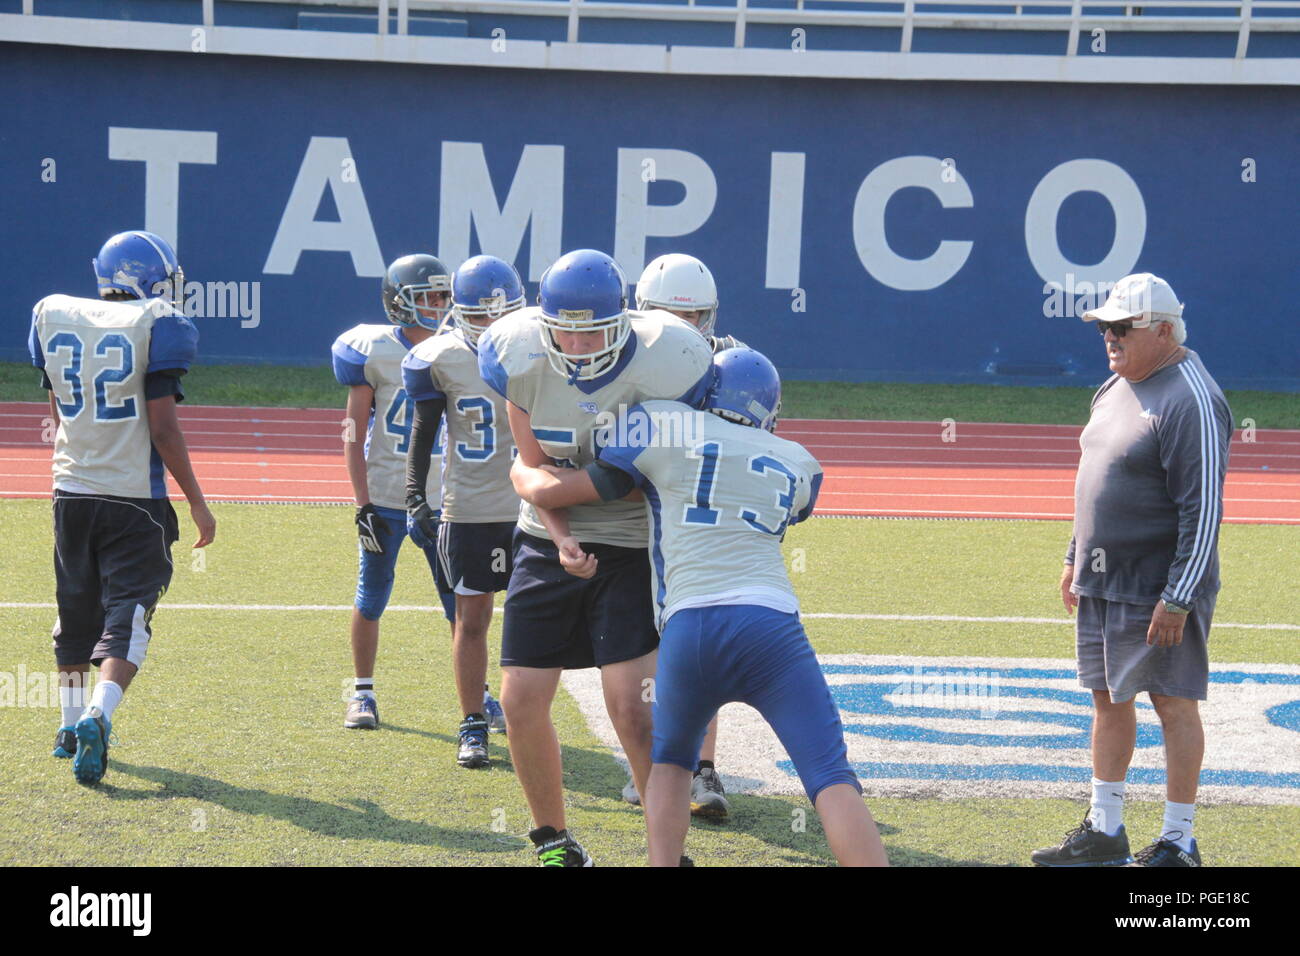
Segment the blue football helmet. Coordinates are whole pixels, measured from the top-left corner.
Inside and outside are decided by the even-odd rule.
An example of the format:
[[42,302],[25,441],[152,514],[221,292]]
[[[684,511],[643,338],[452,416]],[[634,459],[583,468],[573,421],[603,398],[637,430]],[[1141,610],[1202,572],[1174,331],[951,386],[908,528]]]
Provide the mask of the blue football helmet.
[[[440,329],[450,309],[449,296],[451,288],[451,274],[438,257],[426,254],[412,254],[394,260],[387,268],[382,285],[382,300],[387,316],[393,323],[406,328],[418,326],[435,332]],[[431,296],[437,293],[446,293],[444,304],[436,306]],[[422,314],[430,311],[434,312],[432,316]]]
[[[552,368],[571,381],[594,379],[610,369],[616,362],[632,331],[627,309],[626,279],[621,269],[611,257],[597,250],[582,249],[565,254],[548,269],[541,279],[538,299],[541,310],[542,340]],[[603,346],[590,353],[565,353],[554,336],[556,332],[603,332]]]
[[778,371],[763,354],[748,348],[731,348],[716,353],[713,358],[713,378],[700,407],[729,421],[773,431],[780,411],[781,384]]
[[180,309],[184,300],[184,277],[175,252],[167,241],[155,234],[140,230],[117,233],[106,241],[92,262],[100,294],[113,291],[126,292],[138,299],[165,297]]
[[469,343],[476,344],[483,331],[496,319],[523,306],[525,302],[525,293],[520,277],[512,265],[494,256],[480,255],[466,260],[452,276],[452,319]]

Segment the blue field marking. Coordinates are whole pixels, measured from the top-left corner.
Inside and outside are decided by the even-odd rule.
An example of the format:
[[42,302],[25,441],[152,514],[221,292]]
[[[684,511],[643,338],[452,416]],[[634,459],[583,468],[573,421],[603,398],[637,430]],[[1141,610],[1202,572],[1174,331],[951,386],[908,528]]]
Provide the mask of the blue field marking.
[[1300,685],[1300,674],[1277,674],[1258,672],[1247,672],[1239,671],[1217,672],[1212,671],[1209,679],[1211,683],[1236,684],[1250,683],[1265,684]]
[[[1088,782],[1092,777],[1090,767],[1013,764],[926,764],[854,762],[851,767],[859,777],[865,779],[1067,782]],[[1273,773],[1250,771],[1207,770],[1201,771],[1201,785],[1214,785],[1300,789],[1300,773]],[[1164,785],[1165,771],[1159,768],[1136,768],[1130,768],[1126,778],[1128,783]],[[777,762],[778,768],[791,776],[796,776],[793,764],[789,759]]]
[[[903,664],[824,664],[827,677],[860,676],[862,681],[830,684],[853,756],[861,756],[866,738],[897,743],[971,747],[970,759],[950,763],[950,754],[918,749],[916,763],[856,761],[852,767],[862,779],[1055,782],[1088,782],[1089,767],[1007,761],[1009,748],[1088,752],[1092,719],[1091,690],[1034,684],[1077,680],[1076,670],[1069,667],[999,667],[995,661],[955,665],[942,658],[930,662],[915,659]],[[1201,774],[1202,785],[1300,790],[1300,772],[1207,768]],[[1231,670],[1212,672],[1209,681],[1239,695],[1252,685],[1286,687],[1300,687],[1300,674]],[[1163,737],[1150,704],[1138,699],[1137,748],[1159,748]],[[1300,699],[1266,707],[1261,714],[1273,727],[1300,734]],[[1127,779],[1136,784],[1164,784],[1164,769],[1133,767]],[[998,733],[1006,724],[1044,724],[1042,733]],[[1056,711],[1032,708],[1036,700],[1068,705],[1068,710]],[[790,760],[776,763],[783,774],[796,775]],[[951,729],[954,720],[969,724],[969,729]],[[943,729],[932,725],[937,719],[949,722]]]
[[1300,700],[1270,707],[1265,713],[1270,723],[1284,729],[1300,733]]
[[[914,682],[909,676],[901,686],[890,682],[831,685],[832,695],[841,712],[921,718],[940,718],[967,717],[977,720],[993,718],[1053,725],[1073,732],[1032,735],[945,731],[909,724],[875,724],[845,723],[845,731],[890,740],[953,745],[1078,749],[1087,747],[1091,726],[1091,692],[1083,690],[1074,691],[1049,688],[996,685],[987,688],[991,693],[962,698],[975,706],[935,707],[896,702],[886,699]],[[1081,712],[1067,713],[1007,708],[1004,702],[1016,698],[1045,698],[1079,706]],[[952,681],[945,681],[943,676],[957,674],[957,669],[922,675],[914,692],[923,698],[942,696],[942,692],[927,695],[927,689],[959,686]],[[1137,747],[1152,747],[1161,745],[1160,729],[1148,723],[1138,723]],[[1139,702],[1139,710],[1152,711],[1151,705]]]
[[[953,673],[965,673],[973,676],[995,672],[1000,677],[1006,679],[1075,679],[1078,673],[1072,668],[1029,668],[1025,667],[995,668],[988,664],[971,666],[947,664],[944,658],[937,658],[936,672]],[[1239,671],[1212,671],[1209,676],[1210,683],[1237,684],[1250,682],[1263,684],[1300,685],[1300,674]],[[821,666],[824,674],[905,675],[923,664],[904,664],[868,665],[828,664]]]

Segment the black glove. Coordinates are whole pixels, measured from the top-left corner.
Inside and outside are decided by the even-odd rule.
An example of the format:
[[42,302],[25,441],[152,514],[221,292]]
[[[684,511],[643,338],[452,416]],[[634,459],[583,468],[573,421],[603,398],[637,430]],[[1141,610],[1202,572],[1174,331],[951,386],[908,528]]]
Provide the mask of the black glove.
[[367,504],[358,508],[355,516],[360,544],[365,550],[379,554],[384,554],[381,536],[392,533],[388,523],[382,516],[378,514],[373,504]]
[[422,494],[414,493],[407,497],[407,528],[408,534],[416,545],[425,549],[435,546],[437,537],[439,520]]

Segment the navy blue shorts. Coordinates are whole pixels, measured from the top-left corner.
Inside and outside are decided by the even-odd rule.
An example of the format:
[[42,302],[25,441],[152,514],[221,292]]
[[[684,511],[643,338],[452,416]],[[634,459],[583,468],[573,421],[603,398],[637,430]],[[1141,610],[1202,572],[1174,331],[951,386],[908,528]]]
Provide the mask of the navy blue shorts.
[[648,549],[582,543],[583,550],[597,557],[597,573],[586,581],[563,570],[554,543],[516,529],[514,537],[514,563],[504,608],[501,666],[582,669],[636,659],[654,651],[660,642],[655,628]]
[[809,799],[815,802],[818,794],[828,786],[846,782],[861,792],[861,785],[850,767],[839,714],[798,615],[752,605],[721,605],[681,610],[671,616],[663,631],[655,682],[652,762],[695,770],[707,725],[722,704],[742,701],[759,711],[775,732],[793,762]]
[[[375,510],[387,525],[387,531],[379,531],[379,539],[385,551],[381,554],[365,550],[358,542],[359,567],[355,606],[366,620],[378,620],[386,609],[395,579],[395,567],[402,543],[407,538],[405,511],[375,506]],[[455,597],[442,576],[438,564],[436,548],[422,549],[432,573],[436,590],[448,622],[455,622]]]
[[493,593],[507,589],[511,574],[515,522],[465,523],[444,522],[440,525],[437,543],[439,564],[443,578],[457,594],[470,595]]
[[150,619],[173,574],[171,547],[179,537],[176,513],[167,498],[142,499],[54,492],[55,565],[58,618],[53,631],[55,658],[59,665],[100,664],[105,658],[120,658],[142,667],[151,635]]

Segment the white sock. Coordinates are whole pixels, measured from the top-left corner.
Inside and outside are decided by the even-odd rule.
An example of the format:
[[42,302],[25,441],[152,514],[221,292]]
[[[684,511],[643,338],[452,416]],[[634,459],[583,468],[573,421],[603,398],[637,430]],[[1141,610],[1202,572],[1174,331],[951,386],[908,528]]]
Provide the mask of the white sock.
[[113,713],[123,697],[124,691],[119,685],[112,681],[100,679],[96,682],[92,696],[87,708],[98,707],[102,712],[105,719],[111,722]]
[[1167,801],[1162,826],[1162,839],[1169,839],[1185,851],[1190,852],[1193,835],[1193,825],[1195,809],[1195,804],[1186,804]]
[[354,681],[354,695],[375,698],[373,677],[357,677]]
[[85,708],[85,689],[78,679],[76,686],[59,686],[59,699],[62,713],[61,720],[61,728],[75,726]]
[[1114,836],[1123,824],[1123,800],[1126,782],[1106,782],[1093,777],[1092,782],[1092,800],[1088,817],[1094,829],[1108,836]]

